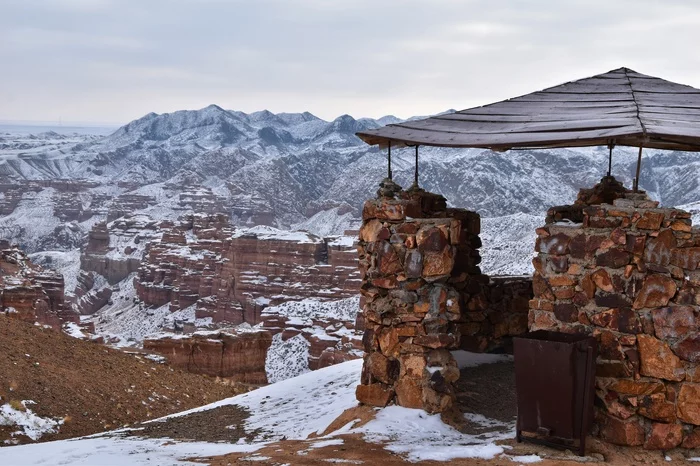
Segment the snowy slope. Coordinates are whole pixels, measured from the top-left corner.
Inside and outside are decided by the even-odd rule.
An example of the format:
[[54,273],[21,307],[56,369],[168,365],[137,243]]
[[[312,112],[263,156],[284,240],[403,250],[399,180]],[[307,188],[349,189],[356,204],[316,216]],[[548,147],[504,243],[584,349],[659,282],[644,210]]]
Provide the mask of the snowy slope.
[[[230,452],[251,452],[262,448],[267,442],[284,440],[307,439],[310,435],[323,433],[334,420],[346,410],[356,406],[355,388],[359,380],[362,361],[356,360],[312,372],[199,408],[172,415],[155,422],[199,412],[213,412],[220,407],[234,404],[251,412],[244,425],[246,432],[255,436],[249,444],[241,441],[237,444],[215,443],[192,443],[168,440],[146,440],[135,438],[122,438],[118,431],[83,439],[0,449],[0,459],[4,464],[33,465],[43,464],[48,460],[55,464],[177,464],[189,464],[182,459],[194,456],[208,456]],[[341,445],[343,434],[360,434],[369,442],[382,444],[386,449],[401,455],[412,461],[436,460],[445,461],[455,458],[491,458],[502,455],[509,458],[504,447],[496,442],[514,436],[514,425],[466,414],[469,419],[485,426],[499,425],[498,431],[476,435],[463,434],[443,423],[437,415],[428,415],[424,411],[393,406],[377,411],[375,419],[361,427],[354,427],[354,420],[337,431],[317,440],[331,445]],[[497,362],[504,356],[486,357],[460,351],[459,359],[464,366]],[[532,456],[531,461],[540,460]]]

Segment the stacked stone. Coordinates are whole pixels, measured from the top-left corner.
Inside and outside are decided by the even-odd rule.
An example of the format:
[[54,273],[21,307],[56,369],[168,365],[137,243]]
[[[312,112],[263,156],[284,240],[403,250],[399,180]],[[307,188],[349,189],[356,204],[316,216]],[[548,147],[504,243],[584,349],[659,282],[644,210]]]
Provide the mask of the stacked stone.
[[450,350],[457,348],[460,342],[460,326],[465,324],[462,307],[479,311],[478,298],[470,305],[471,295],[478,296],[489,279],[480,273],[478,252],[480,221],[479,214],[459,209],[447,209],[444,197],[419,190],[393,192],[380,189],[380,198],[365,202],[358,246],[362,279],[361,293],[365,331],[363,341],[365,352],[361,383],[355,392],[359,401],[367,405],[384,406],[393,402],[404,407],[421,408],[429,412],[451,412],[455,398],[452,385],[459,377],[459,370]]
[[484,287],[481,280],[471,284],[471,288],[480,285],[478,292],[472,296],[465,296],[467,304],[466,308],[462,310],[462,323],[460,327],[461,338],[460,348],[469,351],[476,352],[501,351],[512,352],[512,337],[528,333],[528,305],[533,296],[531,276],[500,276],[490,278]]
[[551,223],[538,230],[533,284],[535,297],[530,301],[529,330],[543,329],[595,335],[599,343],[596,377],[596,433],[609,442],[622,445],[643,445],[646,449],[695,448],[700,446],[700,409],[700,314],[700,231],[691,228],[690,214],[682,210],[662,208],[642,194],[628,193],[610,203],[584,207],[582,224]]

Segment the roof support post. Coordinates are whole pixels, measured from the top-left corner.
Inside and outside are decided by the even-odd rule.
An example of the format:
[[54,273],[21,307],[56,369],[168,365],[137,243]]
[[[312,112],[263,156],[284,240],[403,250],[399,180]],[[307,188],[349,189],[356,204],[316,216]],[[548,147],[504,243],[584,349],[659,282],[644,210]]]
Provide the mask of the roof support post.
[[609,159],[607,175],[609,177],[611,177],[612,159],[612,153],[614,146],[613,142],[608,144],[609,152]]
[[413,186],[418,189],[418,179],[419,175],[418,166],[418,145],[416,145],[415,148],[415,162],[414,181]]
[[391,158],[391,141],[389,141],[388,144],[388,174],[387,176],[389,180],[392,180]]
[[633,189],[634,192],[638,192],[639,184],[640,173],[642,157],[643,146],[640,146],[639,148],[637,164],[636,171],[636,175],[634,180]]

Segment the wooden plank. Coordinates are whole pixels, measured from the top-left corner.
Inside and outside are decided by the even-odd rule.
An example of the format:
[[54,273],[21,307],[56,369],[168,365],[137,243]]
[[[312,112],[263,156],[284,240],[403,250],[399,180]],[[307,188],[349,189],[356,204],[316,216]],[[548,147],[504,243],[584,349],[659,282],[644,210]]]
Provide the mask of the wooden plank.
[[633,101],[633,96],[631,90],[630,92],[606,93],[566,93],[544,92],[538,92],[508,100],[511,102],[598,102],[624,102]]
[[[494,114],[490,115],[472,114],[461,114],[457,113],[431,118],[437,120],[448,120],[464,122],[483,122],[496,121],[504,123],[512,123],[558,121],[572,121],[580,119],[582,117],[581,113],[571,112],[553,112],[551,113],[540,113],[524,115],[502,115]],[[626,117],[624,116],[636,117],[637,113],[635,109],[630,109],[621,111],[616,109],[604,110],[598,110],[590,114],[601,118],[608,116],[617,117]]]
[[666,94],[664,95],[658,94],[638,93],[635,94],[636,100],[639,105],[653,105],[691,107],[695,107],[700,108],[700,94]]
[[544,122],[503,123],[497,122],[477,122],[466,125],[462,122],[445,120],[437,121],[432,119],[415,122],[403,123],[395,126],[408,129],[432,130],[438,132],[456,132],[474,134],[502,134],[517,132],[522,133],[530,131],[535,132],[587,131],[604,128],[623,127],[634,127],[641,130],[638,119],[634,116],[626,118],[602,119]]
[[632,101],[628,102],[611,104],[607,102],[569,102],[565,103],[547,102],[528,102],[505,101],[500,103],[458,112],[457,113],[465,115],[526,115],[542,113],[560,112],[577,112],[583,115],[587,113],[594,114],[600,110],[609,111],[637,111],[637,107]]

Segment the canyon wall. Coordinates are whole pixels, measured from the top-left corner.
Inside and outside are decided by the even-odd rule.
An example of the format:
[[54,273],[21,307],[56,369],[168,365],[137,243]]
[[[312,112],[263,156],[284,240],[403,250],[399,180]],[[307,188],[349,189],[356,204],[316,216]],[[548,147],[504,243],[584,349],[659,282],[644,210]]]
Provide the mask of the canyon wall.
[[268,227],[256,227],[249,229],[232,229],[224,215],[191,215],[169,226],[162,225],[162,237],[149,242],[134,282],[138,298],[147,305],[156,307],[168,304],[173,312],[195,305],[197,318],[210,318],[217,324],[259,323],[262,309],[284,302],[312,297],[323,299],[338,299],[357,295],[359,288],[359,273],[356,267],[356,255],[352,240],[345,237],[335,238],[323,238],[303,232],[287,232]]
[[71,311],[70,307],[66,305],[64,293],[64,280],[62,275],[53,271],[44,269],[32,263],[24,252],[5,241],[0,240],[0,312],[6,313],[10,316],[31,322],[37,322],[59,328],[65,322],[78,322],[78,316]]

